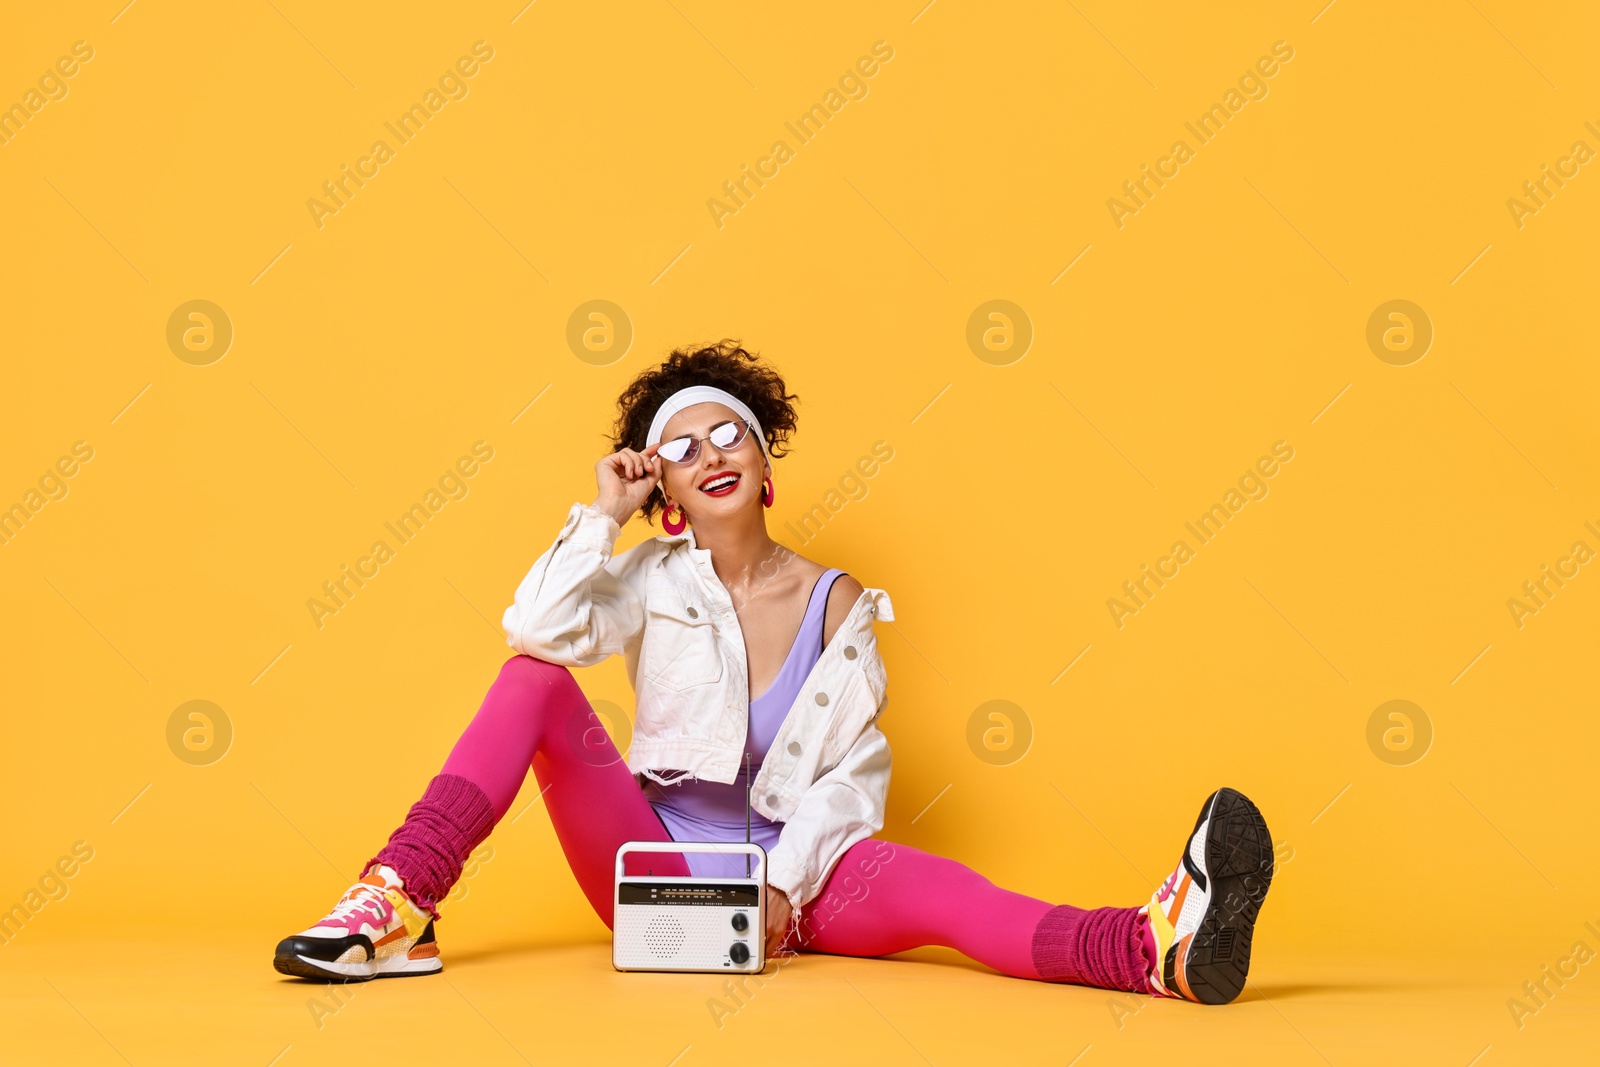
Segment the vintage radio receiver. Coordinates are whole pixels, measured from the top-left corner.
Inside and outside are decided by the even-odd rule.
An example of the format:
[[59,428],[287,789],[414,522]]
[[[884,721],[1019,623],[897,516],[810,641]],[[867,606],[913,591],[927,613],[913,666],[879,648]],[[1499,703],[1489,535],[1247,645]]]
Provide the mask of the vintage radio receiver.
[[[613,967],[622,971],[761,973],[765,965],[766,852],[759,844],[738,842],[628,841],[619,846],[616,861],[613,936]],[[748,854],[746,878],[686,877],[624,874],[624,855],[631,852],[708,852]]]

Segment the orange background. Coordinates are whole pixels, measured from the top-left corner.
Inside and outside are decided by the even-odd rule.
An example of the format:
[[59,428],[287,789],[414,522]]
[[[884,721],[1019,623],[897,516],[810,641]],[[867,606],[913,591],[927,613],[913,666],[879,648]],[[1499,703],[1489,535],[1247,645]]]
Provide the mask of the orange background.
[[[1520,225],[1507,202],[1595,133],[1594,12],[1582,5],[1156,7],[825,4],[790,13],[711,3],[318,8],[290,0],[223,8],[111,2],[14,12],[0,46],[0,102],[19,101],[81,39],[94,53],[0,150],[7,238],[0,262],[0,506],[20,501],[79,440],[94,454],[1,550],[7,759],[0,906],[19,901],[78,840],[95,854],[0,953],[0,984],[20,1049],[93,1058],[273,1057],[475,1040],[510,1053],[451,992],[367,990],[337,1036],[307,1022],[306,992],[266,969],[270,943],[321,915],[434,774],[507,655],[499,613],[574,501],[595,499],[594,468],[622,385],[674,346],[735,336],[779,366],[802,403],[795,452],[777,465],[773,536],[892,595],[897,618],[881,625],[895,771],[883,836],[959,858],[1010,889],[1083,906],[1139,903],[1170,868],[1205,794],[1231,784],[1262,805],[1283,859],[1257,935],[1258,1000],[1226,1016],[1264,1056],[1352,1062],[1417,1044],[1453,1063],[1539,1061],[1576,1040],[1600,979],[1579,976],[1518,1030],[1505,1003],[1600,924],[1590,826],[1600,585],[1591,562],[1519,627],[1506,602],[1581,541],[1600,550],[1592,306],[1600,180],[1590,162]],[[542,812],[500,827],[439,933],[462,994],[536,1060],[541,1022],[518,1022],[529,973],[547,998],[610,981],[605,929],[584,903]],[[863,1040],[953,1063],[975,1039],[1023,1057],[1044,1020],[1076,1011],[1050,1057],[1145,1058],[1092,990],[1024,989],[930,949],[897,966],[854,961],[903,1011],[835,1008]],[[318,627],[305,604],[481,440],[494,454],[348,604]],[[1107,606],[1280,440],[1294,457],[1122,627]],[[481,40],[494,55],[319,228],[308,205]],[[234,735],[222,759],[197,767],[169,748],[168,720],[192,699],[219,706]],[[1407,766],[1369,746],[1368,720],[1391,699],[1418,706],[1432,745]],[[881,40],[893,53],[807,144],[786,130]],[[967,976],[1011,1023],[946,1032],[929,1009],[953,974]],[[174,352],[168,319],[192,299],[218,306],[233,329],[227,352]],[[1207,144],[1187,130],[1282,40],[1294,52]],[[1426,352],[1369,348],[1368,319],[1392,299],[1416,305],[1434,333]],[[567,341],[573,312],[594,299],[619,307],[632,343],[579,353]],[[794,155],[720,227],[707,203],[782,139]],[[1119,227],[1107,203],[1182,138],[1194,154]],[[696,994],[637,1046],[664,1063],[706,1028]],[[975,710],[1001,699],[1026,747],[996,754],[968,743]],[[591,699],[633,709],[620,659],[579,675]],[[442,996],[460,1019],[397,1046],[384,1035]],[[975,311],[1008,300],[1011,347],[968,343]],[[824,1008],[832,988],[769,998],[770,1026]],[[1201,1024],[1139,1018],[1156,1047],[1186,1047]],[[177,1025],[180,986],[202,999],[209,1037]],[[785,525],[843,498],[818,535],[802,543]],[[625,975],[594,1011],[608,1019],[641,996]],[[879,440],[894,450],[872,479],[847,480]],[[632,522],[618,549],[659,531]]]

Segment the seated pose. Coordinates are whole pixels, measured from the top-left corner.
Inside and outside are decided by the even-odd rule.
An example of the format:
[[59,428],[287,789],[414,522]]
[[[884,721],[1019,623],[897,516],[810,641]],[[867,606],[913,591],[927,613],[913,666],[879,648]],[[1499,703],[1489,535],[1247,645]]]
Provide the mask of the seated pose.
[[[958,861],[880,839],[892,759],[878,721],[888,696],[872,623],[895,616],[887,593],[788,550],[769,536],[765,518],[774,498],[772,452],[796,430],[796,414],[779,373],[740,346],[727,342],[679,351],[636,377],[621,396],[611,452],[597,463],[598,498],[592,505],[573,504],[557,536],[519,585],[502,621],[513,650],[473,719],[408,815],[325,918],[278,944],[273,965],[284,974],[341,981],[438,973],[437,910],[474,850],[509,810],[531,765],[567,861],[597,915],[611,928],[616,851],[623,841],[744,841],[746,833],[768,851],[767,955],[807,951],[870,958],[932,944],[949,947],[1007,975],[1220,1004],[1236,998],[1246,980],[1255,921],[1273,875],[1273,849],[1264,818],[1248,798],[1226,787],[1208,796],[1171,874],[1143,906],[1082,909],[1005,890]],[[622,653],[637,704],[632,743],[625,764],[570,671]],[[744,858],[729,853],[632,854],[662,876],[742,874]],[[648,518],[660,507],[667,532],[613,556],[614,539],[636,511]]]

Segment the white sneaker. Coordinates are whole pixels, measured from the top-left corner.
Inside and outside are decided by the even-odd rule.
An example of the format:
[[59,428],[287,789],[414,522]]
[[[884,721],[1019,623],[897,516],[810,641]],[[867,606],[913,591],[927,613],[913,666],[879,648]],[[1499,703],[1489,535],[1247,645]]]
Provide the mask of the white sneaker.
[[349,981],[435,973],[443,969],[430,915],[413,905],[396,871],[381,864],[348,889],[330,913],[313,926],[278,943],[273,964],[278,972],[299,977]]
[[1208,1004],[1224,1004],[1236,998],[1244,987],[1249,965],[1255,922],[1274,873],[1274,852],[1269,830],[1258,808],[1243,794],[1225,787],[1214,792],[1205,803],[1178,866],[1145,907],[1161,966],[1147,978],[1152,993]]

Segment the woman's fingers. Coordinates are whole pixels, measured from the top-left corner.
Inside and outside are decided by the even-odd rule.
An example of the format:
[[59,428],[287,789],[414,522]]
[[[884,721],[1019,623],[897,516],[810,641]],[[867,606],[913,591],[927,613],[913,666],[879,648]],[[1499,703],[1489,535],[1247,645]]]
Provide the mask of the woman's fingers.
[[619,449],[605,458],[604,463],[622,480],[630,483],[649,476],[659,477],[662,470],[663,462],[656,454],[657,445],[650,445],[642,452],[627,448]]

